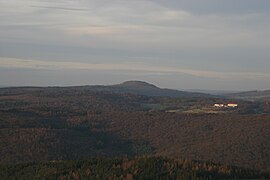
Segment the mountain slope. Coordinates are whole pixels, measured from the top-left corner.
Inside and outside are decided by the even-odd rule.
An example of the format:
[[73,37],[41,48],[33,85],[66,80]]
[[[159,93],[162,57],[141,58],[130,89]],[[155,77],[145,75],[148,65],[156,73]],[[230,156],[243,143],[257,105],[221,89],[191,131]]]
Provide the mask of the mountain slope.
[[266,179],[270,177],[269,173],[263,173],[259,171],[248,169],[211,163],[211,162],[192,161],[155,157],[145,157],[141,158],[92,158],[80,160],[39,163],[22,164],[9,166],[0,166],[0,176],[4,179],[121,179],[125,180],[132,179]]
[[[180,99],[152,97],[131,94],[107,92],[110,88],[102,86],[91,87],[87,86],[80,87],[50,88],[18,88],[0,89],[0,164],[6,164],[30,162],[41,162],[53,160],[62,160],[101,156],[133,156],[149,154],[174,158],[195,159],[269,171],[270,144],[269,140],[270,134],[270,114],[251,114],[245,115],[234,113],[201,114],[193,113],[174,113],[163,111],[149,111],[142,105],[168,105],[173,108],[181,108],[212,105],[215,99],[207,98],[184,98]],[[144,88],[147,84],[135,84],[136,87],[140,85]],[[95,88],[101,88],[105,91],[95,91]],[[130,82],[123,85],[130,87]],[[157,89],[151,85],[147,88]]]
[[141,81],[128,81],[121,84],[110,86],[106,86],[109,88],[113,91],[115,92],[130,93],[138,94],[142,95],[151,96],[158,96],[177,97],[205,97],[212,96],[207,94],[202,93],[198,93],[182,91],[170,89],[163,89],[151,84]]
[[232,98],[240,99],[249,100],[257,100],[270,99],[270,90],[266,90],[264,91],[251,91],[236,93],[227,94],[226,96]]
[[120,84],[114,85],[92,85],[84,86],[62,87],[47,87],[49,88],[41,87],[18,87],[4,88],[0,88],[0,95],[14,94],[18,94],[23,92],[27,92],[39,90],[45,90],[51,89],[49,90],[54,91],[56,89],[69,90],[73,90],[77,91],[79,89],[84,91],[88,91],[88,90],[96,92],[104,91],[108,92],[117,93],[126,93],[140,95],[149,96],[160,97],[164,96],[165,97],[189,97],[187,98],[194,97],[216,97],[216,96],[204,93],[191,92],[175,90],[171,89],[163,89],[149,83],[141,81],[127,81]]

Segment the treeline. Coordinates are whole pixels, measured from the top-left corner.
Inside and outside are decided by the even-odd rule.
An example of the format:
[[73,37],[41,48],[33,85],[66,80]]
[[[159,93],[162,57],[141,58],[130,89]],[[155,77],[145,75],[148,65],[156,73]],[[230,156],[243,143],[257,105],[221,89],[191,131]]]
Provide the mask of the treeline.
[[0,177],[4,179],[83,179],[124,179],[128,180],[135,179],[193,179],[197,180],[202,179],[269,179],[270,175],[268,174],[253,170],[230,166],[226,166],[207,162],[192,161],[184,160],[176,160],[158,157],[142,157],[138,158],[94,158],[82,160],[52,162],[44,163],[35,163],[14,165],[0,166]]

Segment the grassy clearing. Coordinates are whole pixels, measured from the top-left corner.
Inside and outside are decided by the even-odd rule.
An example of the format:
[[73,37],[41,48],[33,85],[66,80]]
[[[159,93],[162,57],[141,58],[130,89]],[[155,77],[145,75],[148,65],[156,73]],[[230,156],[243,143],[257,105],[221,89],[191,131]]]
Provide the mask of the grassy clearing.
[[225,111],[215,110],[208,108],[195,108],[193,109],[183,110],[181,109],[169,110],[165,112],[170,113],[178,113],[183,114],[181,113],[190,114],[217,114],[226,113]]

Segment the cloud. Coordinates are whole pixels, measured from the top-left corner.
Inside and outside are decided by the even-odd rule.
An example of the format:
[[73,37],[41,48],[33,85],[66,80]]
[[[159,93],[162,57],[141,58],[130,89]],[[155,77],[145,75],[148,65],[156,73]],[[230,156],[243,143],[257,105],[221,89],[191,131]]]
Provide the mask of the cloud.
[[149,28],[145,27],[147,26],[139,25],[122,25],[120,26],[91,26],[79,27],[75,27],[67,28],[66,32],[75,35],[80,35],[78,36],[85,35],[118,35],[120,36],[126,33],[135,32],[149,32]]
[[72,11],[89,11],[89,9],[77,8],[67,8],[63,7],[51,6],[31,6],[29,7],[40,8],[51,9],[55,10],[59,10]]
[[66,32],[67,32],[74,35],[104,35],[109,34],[109,35],[121,32],[118,29],[104,26],[89,26],[87,27],[79,27],[67,28]]
[[[171,47],[184,48],[205,48],[228,47],[232,46],[237,47],[265,47],[269,48],[269,42],[266,37],[270,29],[268,20],[270,15],[264,12],[242,14],[198,14],[188,11],[188,9],[167,7],[154,1],[142,0],[138,1],[126,0],[117,0],[113,1],[103,0],[77,1],[73,0],[65,1],[60,0],[56,1],[27,0],[22,2],[18,0],[8,1],[2,1],[0,15],[1,26],[9,27],[4,29],[0,30],[0,38],[6,41],[18,41],[26,39],[30,41],[36,41],[37,43],[50,42],[66,44],[66,41],[76,41],[80,44],[90,46],[96,44],[100,44],[104,47],[110,46],[113,47],[118,46],[119,48],[134,47],[152,48],[154,46],[160,49],[171,49]],[[30,27],[26,30],[22,28],[13,28],[14,25],[26,25]],[[167,2],[164,4],[172,4]],[[105,37],[100,35],[106,35]]]
[[231,79],[254,79],[252,80],[261,79],[265,79],[270,78],[270,73],[245,72],[223,72],[209,71],[190,69],[175,67],[165,67],[148,65],[143,63],[94,63],[84,63],[56,61],[27,60],[26,59],[10,58],[0,57],[0,68],[19,68],[51,70],[84,70],[107,71],[121,71],[125,72],[130,71],[133,73],[135,72],[142,73],[175,74],[183,73],[186,74],[198,77],[210,78]]

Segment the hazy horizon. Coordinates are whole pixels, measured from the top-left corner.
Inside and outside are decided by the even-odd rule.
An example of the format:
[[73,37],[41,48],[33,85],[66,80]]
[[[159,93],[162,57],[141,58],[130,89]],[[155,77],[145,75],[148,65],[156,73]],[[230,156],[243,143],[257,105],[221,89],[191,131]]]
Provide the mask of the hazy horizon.
[[237,91],[262,90],[270,89],[270,43],[269,39],[270,25],[270,1],[266,0],[199,0],[140,0],[136,1],[128,0],[83,0],[79,1],[71,0],[60,0],[56,1],[44,0],[27,0],[23,1],[15,0],[8,1],[0,0],[0,87],[15,86],[49,86],[104,85],[117,84],[130,80],[138,80],[145,81],[163,88],[169,88],[183,90],[191,89]]
[[170,89],[182,91],[193,92],[204,93],[208,94],[219,95],[229,93],[236,93],[254,91],[261,91],[270,90],[268,89],[263,89],[257,90],[259,89],[240,90],[232,90],[226,89],[228,90],[209,89],[188,89],[182,88],[168,87],[160,86],[156,84],[142,80],[132,79],[126,81],[113,83],[101,84],[77,84],[69,85],[71,84],[65,85],[25,85],[17,85],[1,86],[0,84],[0,88],[6,88],[29,87],[35,87],[39,88],[39,87],[43,88],[52,87],[72,87],[91,86],[109,86],[118,85],[126,82],[131,81],[145,82],[151,85],[157,86],[158,88],[165,89]]

